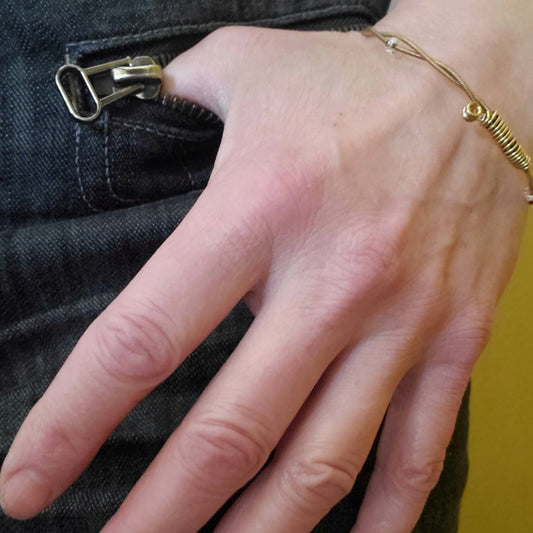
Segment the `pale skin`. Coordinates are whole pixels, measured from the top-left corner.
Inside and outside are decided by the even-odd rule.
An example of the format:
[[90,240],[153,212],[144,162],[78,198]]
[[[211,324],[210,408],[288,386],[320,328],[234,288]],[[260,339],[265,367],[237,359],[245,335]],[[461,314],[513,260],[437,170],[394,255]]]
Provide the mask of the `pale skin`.
[[[52,384],[24,421],[0,473],[0,494],[5,512],[16,518],[30,518],[45,508],[79,476],[115,427],[148,392],[170,375],[242,297],[257,317],[247,334],[104,529],[104,533],[196,532],[234,492],[255,476],[276,446],[275,457],[221,520],[216,533],[308,532],[350,490],[385,416],[376,466],[353,533],[402,533],[411,531],[440,473],[461,400],[474,366],[488,338],[497,301],[510,277],[519,248],[526,211],[524,174],[512,167],[483,129],[460,119],[466,96],[422,60],[385,54],[383,43],[357,34],[313,33],[233,27],[216,32],[172,62],[166,70],[166,89],[215,110],[225,122],[224,136],[210,183],[187,217],[128,286],[86,331]],[[533,149],[527,95],[533,94],[533,76],[529,67],[533,4],[524,0],[487,2],[398,0],[378,28],[405,34],[437,58],[454,66],[483,98],[502,113],[530,153]]]

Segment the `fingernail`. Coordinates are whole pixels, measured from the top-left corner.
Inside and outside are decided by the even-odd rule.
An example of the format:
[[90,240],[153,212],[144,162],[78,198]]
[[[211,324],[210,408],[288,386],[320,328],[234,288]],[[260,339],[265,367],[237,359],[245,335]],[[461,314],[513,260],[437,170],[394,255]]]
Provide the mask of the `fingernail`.
[[18,519],[25,519],[33,517],[46,507],[52,495],[52,489],[43,480],[42,476],[32,469],[24,469],[17,472],[6,481],[0,495],[0,504],[4,512],[11,517]]

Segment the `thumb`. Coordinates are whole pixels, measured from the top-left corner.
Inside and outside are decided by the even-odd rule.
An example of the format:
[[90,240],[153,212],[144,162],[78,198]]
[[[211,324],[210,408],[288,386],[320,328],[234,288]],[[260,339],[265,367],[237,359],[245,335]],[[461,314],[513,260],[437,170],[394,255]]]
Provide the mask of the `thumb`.
[[167,65],[163,72],[163,81],[162,92],[186,99],[207,108],[216,114],[224,121],[228,113],[234,86],[242,70],[255,33],[261,30],[256,28],[237,26],[228,26],[215,30],[193,47],[179,55]]

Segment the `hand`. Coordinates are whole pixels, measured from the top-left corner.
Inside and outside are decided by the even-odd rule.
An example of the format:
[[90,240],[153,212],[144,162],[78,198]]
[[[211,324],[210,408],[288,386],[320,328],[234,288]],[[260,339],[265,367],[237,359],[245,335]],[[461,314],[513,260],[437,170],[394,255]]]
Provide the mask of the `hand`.
[[388,408],[376,465],[354,532],[410,532],[438,478],[459,405],[474,364],[487,340],[496,303],[515,264],[526,207],[523,175],[507,162],[484,130],[459,119],[465,97],[430,67],[411,58],[388,57],[379,41],[356,34],[312,33],[231,27],[215,32],[167,68],[166,88],[215,110],[225,121],[224,136],[210,183],[187,217],[118,298],[90,326],[42,399],[27,417],[2,468],[0,487],[6,512],[19,519],[36,514],[61,494],[86,467],[115,426],[145,395],[173,371],[243,296],[257,317],[246,336],[105,528],[104,532],[197,531],[229,496],[258,473],[275,446],[276,456],[224,517],[216,532],[307,532],[350,490]]

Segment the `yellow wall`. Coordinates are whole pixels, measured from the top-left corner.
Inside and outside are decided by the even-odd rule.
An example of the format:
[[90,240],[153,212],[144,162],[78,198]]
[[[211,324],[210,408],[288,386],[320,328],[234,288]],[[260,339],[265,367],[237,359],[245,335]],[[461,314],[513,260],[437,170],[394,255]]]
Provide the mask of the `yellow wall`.
[[492,339],[478,364],[473,377],[469,452],[470,456],[470,473],[461,513],[460,533],[533,533],[533,286],[533,216],[530,215],[526,230],[524,247],[511,282],[501,302]]

